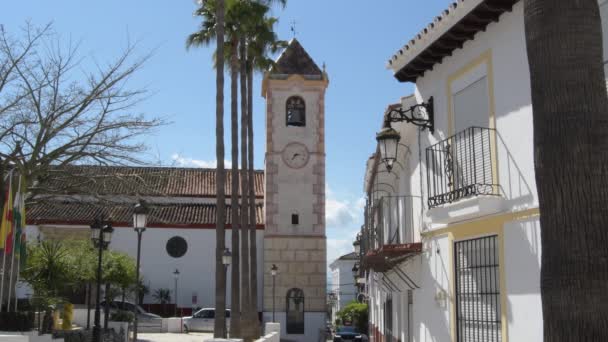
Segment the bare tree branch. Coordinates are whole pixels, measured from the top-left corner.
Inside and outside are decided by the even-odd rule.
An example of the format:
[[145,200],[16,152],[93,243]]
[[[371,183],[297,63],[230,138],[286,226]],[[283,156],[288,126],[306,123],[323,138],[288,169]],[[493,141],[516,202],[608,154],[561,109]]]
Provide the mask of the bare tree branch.
[[[128,85],[129,79],[138,72],[151,55],[135,57],[137,45],[129,44],[115,60],[104,64],[88,61],[78,55],[79,44],[65,43],[52,30],[51,24],[41,28],[35,28],[27,24],[18,38],[10,35],[0,26],[0,164],[7,169],[11,163],[26,174],[31,185],[38,180],[57,176],[61,166],[77,164],[121,165],[144,164],[143,154],[148,148],[138,140],[144,135],[167,122],[161,118],[150,118],[135,110],[147,93],[146,89],[131,89]],[[32,187],[38,191],[43,191],[38,187]]]

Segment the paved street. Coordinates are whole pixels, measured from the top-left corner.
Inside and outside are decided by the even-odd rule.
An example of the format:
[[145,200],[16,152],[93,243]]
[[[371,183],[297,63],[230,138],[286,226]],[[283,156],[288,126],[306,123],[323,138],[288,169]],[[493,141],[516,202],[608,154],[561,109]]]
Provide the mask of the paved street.
[[187,334],[171,333],[139,333],[138,336],[138,341],[153,342],[202,342],[213,337],[213,333],[191,333]]

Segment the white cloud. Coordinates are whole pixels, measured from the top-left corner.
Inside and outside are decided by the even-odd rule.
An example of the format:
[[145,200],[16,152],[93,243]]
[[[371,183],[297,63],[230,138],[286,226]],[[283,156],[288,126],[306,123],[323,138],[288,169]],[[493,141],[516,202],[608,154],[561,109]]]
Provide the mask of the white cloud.
[[327,238],[327,264],[329,265],[338,258],[343,255],[350,253],[354,251],[352,244],[354,240],[350,239],[335,239]]
[[348,228],[354,225],[358,228],[362,219],[365,200],[363,197],[353,200],[348,199],[344,200],[337,199],[333,191],[328,187],[326,187],[326,226],[329,228]]
[[[201,160],[190,158],[184,157],[176,153],[172,155],[172,159],[175,164],[182,167],[189,167],[212,168],[217,168],[217,160]],[[231,162],[227,160],[224,160],[225,168],[231,168]]]

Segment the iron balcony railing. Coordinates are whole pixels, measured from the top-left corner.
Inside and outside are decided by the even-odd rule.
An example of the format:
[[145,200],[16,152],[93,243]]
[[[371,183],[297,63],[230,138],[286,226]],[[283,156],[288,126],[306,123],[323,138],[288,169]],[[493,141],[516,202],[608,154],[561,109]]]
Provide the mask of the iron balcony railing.
[[427,178],[428,192],[428,206],[432,208],[467,197],[481,195],[499,195],[499,188],[495,166],[496,158],[493,139],[495,133],[494,129],[478,127],[470,127],[426,149]]
[[407,196],[385,196],[367,206],[365,212],[365,223],[363,229],[361,246],[363,255],[370,251],[376,250],[386,245],[398,245],[402,244],[413,243],[415,238],[414,234],[412,218],[412,201],[413,197]]

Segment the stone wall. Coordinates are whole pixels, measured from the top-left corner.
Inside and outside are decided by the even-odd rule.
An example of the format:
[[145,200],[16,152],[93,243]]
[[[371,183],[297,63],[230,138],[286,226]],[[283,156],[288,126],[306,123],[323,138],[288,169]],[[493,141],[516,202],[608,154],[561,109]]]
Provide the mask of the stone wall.
[[290,237],[266,236],[264,242],[264,311],[272,311],[272,277],[269,271],[274,263],[278,268],[278,273],[276,277],[275,302],[275,308],[277,312],[285,312],[286,295],[288,290],[292,288],[299,288],[304,291],[305,299],[305,311],[326,312],[326,242],[325,237]]

